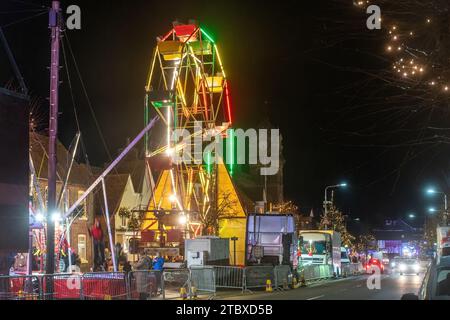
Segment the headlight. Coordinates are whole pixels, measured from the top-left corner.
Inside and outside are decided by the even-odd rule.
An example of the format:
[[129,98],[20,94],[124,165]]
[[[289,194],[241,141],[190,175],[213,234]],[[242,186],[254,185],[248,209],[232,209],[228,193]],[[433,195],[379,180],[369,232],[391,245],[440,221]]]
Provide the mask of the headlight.
[[406,269],[406,265],[404,264],[400,264],[399,267],[400,271],[405,271]]
[[397,266],[396,265],[396,263],[394,262],[390,265],[393,267]]
[[420,270],[420,265],[419,264],[415,264],[414,267],[414,269],[416,272]]

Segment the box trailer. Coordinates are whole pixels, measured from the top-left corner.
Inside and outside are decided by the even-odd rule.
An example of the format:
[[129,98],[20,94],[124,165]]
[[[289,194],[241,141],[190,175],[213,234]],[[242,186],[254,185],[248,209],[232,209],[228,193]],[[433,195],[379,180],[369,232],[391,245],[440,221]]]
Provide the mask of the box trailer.
[[442,256],[443,257],[450,256],[450,229],[449,225],[444,227],[437,227],[437,254],[438,262]]

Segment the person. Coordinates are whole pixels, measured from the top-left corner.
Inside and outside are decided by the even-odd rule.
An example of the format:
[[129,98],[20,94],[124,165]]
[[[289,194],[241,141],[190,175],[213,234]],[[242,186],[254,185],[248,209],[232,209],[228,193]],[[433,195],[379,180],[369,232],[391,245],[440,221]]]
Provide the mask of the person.
[[132,267],[129,261],[127,260],[126,259],[123,263],[123,272],[125,272],[125,274],[128,274],[130,271],[131,273]]
[[122,253],[122,248],[121,243],[116,243],[114,247],[114,251],[116,264],[118,267],[121,260],[121,258],[123,251]]
[[148,284],[150,279],[148,270],[149,272],[150,268],[151,270],[152,262],[148,254],[147,250],[144,250],[141,254],[138,262],[134,266],[134,270],[136,270],[135,276],[136,282],[136,290],[139,294],[139,300],[147,300],[148,296],[149,288]]
[[97,217],[94,220],[94,225],[87,231],[89,231],[89,235],[93,238],[94,252],[94,271],[98,271],[104,264],[105,260],[104,253],[105,247],[103,241],[103,232],[99,221]]
[[69,247],[68,242],[66,238],[64,238],[61,244],[60,253],[60,257],[58,258],[64,262],[63,265],[63,269],[60,271],[64,273],[66,272],[70,269],[69,262]]
[[153,260],[153,270],[161,271],[162,273],[164,264],[164,259],[159,252],[158,252]]
[[164,264],[165,260],[164,259],[158,251],[156,254],[156,256],[153,260],[153,270],[157,271],[157,277],[156,275],[157,283],[157,288],[160,288],[161,286],[161,280]]

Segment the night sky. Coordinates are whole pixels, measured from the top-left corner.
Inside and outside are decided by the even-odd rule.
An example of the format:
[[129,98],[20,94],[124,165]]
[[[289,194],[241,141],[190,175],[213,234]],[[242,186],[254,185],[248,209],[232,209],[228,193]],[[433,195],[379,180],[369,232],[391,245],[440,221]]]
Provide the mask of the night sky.
[[[353,218],[360,217],[363,222],[377,223],[388,217],[406,217],[411,211],[422,217],[428,205],[439,205],[438,198],[428,199],[423,192],[428,185],[446,189],[445,171],[448,167],[445,145],[436,146],[428,153],[405,148],[374,147],[382,142],[378,136],[360,137],[353,133],[365,127],[375,127],[382,132],[387,125],[375,117],[361,119],[351,112],[352,107],[362,104],[374,94],[374,87],[362,88],[366,75],[349,71],[354,68],[373,69],[385,67],[362,51],[379,53],[382,43],[379,30],[369,33],[365,26],[366,14],[354,10],[351,1],[342,1],[338,4],[323,0],[273,2],[257,1],[217,1],[70,1],[62,1],[64,7],[69,4],[79,4],[82,10],[82,30],[67,32],[92,105],[109,149],[113,156],[125,143],[127,137],[134,137],[143,126],[144,86],[156,37],[166,33],[175,19],[186,21],[192,18],[198,20],[218,43],[231,86],[234,111],[235,127],[252,128],[267,117],[281,129],[284,144],[285,170],[285,196],[299,205],[305,214],[314,208],[315,214],[319,214],[325,186],[346,181],[349,187],[336,193],[337,205]],[[39,111],[45,124],[46,98],[48,94],[49,33],[46,14],[9,26],[13,22],[33,15],[39,12],[10,13],[10,11],[36,9],[51,1],[35,0],[1,0],[0,19],[28,86],[34,95],[45,99]],[[97,131],[73,64],[68,63],[86,149],[92,164],[101,165],[109,160]],[[60,138],[68,146],[76,131],[75,119],[64,68],[62,72]],[[0,68],[0,83],[12,77],[3,58]],[[382,88],[377,88],[376,95],[384,95]],[[359,30],[358,37],[352,37],[353,30]],[[336,21],[340,27],[335,29]]]

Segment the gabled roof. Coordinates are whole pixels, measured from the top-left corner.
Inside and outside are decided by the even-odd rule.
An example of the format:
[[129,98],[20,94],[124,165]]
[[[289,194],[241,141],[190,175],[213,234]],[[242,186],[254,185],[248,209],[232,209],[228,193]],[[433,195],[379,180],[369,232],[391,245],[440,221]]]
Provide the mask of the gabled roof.
[[[49,137],[35,132],[30,132],[30,153],[33,161],[37,176],[40,179],[47,179],[48,175],[48,151]],[[93,179],[94,174],[87,165],[78,163],[75,160],[71,172],[69,179],[69,183],[87,186]],[[58,139],[57,146],[57,180],[61,182],[65,179],[70,165],[70,156],[69,152],[63,144]]]
[[136,159],[132,160],[125,159],[119,163],[116,168],[116,172],[119,174],[129,174],[133,183],[134,188],[136,193],[141,193],[143,188],[146,166],[145,160]]
[[107,196],[108,206],[110,214],[114,213],[118,210],[127,184],[131,176],[127,174],[109,174],[105,179],[105,183]]

